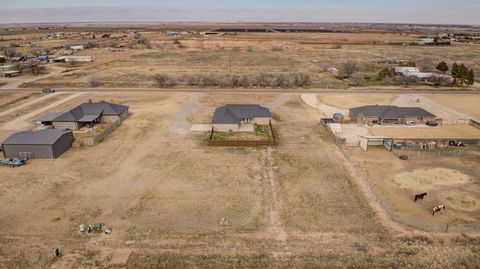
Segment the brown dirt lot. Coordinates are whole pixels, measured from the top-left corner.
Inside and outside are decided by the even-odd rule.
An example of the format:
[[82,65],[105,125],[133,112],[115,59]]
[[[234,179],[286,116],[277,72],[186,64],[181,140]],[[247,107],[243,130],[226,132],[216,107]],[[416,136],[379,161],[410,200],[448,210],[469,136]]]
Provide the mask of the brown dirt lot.
[[[194,99],[188,93],[95,93],[95,99],[119,102],[130,106],[131,116],[102,142],[94,146],[71,149],[56,160],[34,160],[19,168],[0,167],[0,268],[76,268],[113,268],[113,262],[120,262],[119,268],[181,268],[196,267],[299,268],[325,266],[329,268],[344,267],[398,267],[417,268],[424,264],[434,264],[433,268],[477,266],[480,254],[478,239],[462,236],[437,239],[421,236],[396,236],[381,224],[340,161],[332,153],[335,149],[318,123],[319,113],[303,104],[298,95],[289,96],[285,103],[273,109],[280,145],[274,148],[210,148],[205,146],[205,134],[170,135],[169,128],[179,120],[185,104]],[[113,234],[80,234],[77,225],[100,222],[113,229]],[[473,177],[479,173],[475,168],[465,169],[451,166],[467,167],[470,163],[458,161],[448,166],[448,162],[436,164],[459,169]],[[231,94],[229,98],[252,102],[271,98],[261,94],[241,95]],[[200,94],[198,100],[208,97],[210,105],[226,101],[226,95]],[[52,247],[59,247],[63,255],[59,258],[51,258]],[[228,219],[228,225],[218,225],[221,218]],[[202,106],[201,102],[192,105]]]
[[475,139],[480,138],[480,130],[472,126],[468,125],[446,125],[442,126],[438,126],[433,128],[427,127],[423,128],[397,127],[396,128],[390,127],[383,127],[367,128],[373,135],[384,136],[395,138],[416,138],[420,139],[425,138],[454,138]]
[[[408,161],[399,160],[396,156],[383,149],[373,147],[367,153],[355,148],[348,151],[358,165],[367,175],[372,183],[381,193],[391,208],[399,214],[418,221],[419,222],[448,224],[457,223],[478,223],[480,219],[480,202],[478,198],[480,191],[478,185],[480,172],[479,168],[480,158],[412,158]],[[442,204],[446,205],[447,210],[434,217],[430,216],[433,207]],[[413,202],[414,194],[428,192],[426,199],[422,202]]]
[[318,95],[319,101],[327,105],[332,106],[338,108],[347,109],[360,106],[371,105],[390,105],[393,100],[397,97],[397,95],[387,94],[366,95],[364,94],[327,94],[323,95]]
[[480,120],[480,111],[479,107],[480,101],[480,96],[464,96],[440,95],[436,94],[434,95],[429,95],[428,98],[432,99],[437,102],[456,110],[469,115],[479,120]]

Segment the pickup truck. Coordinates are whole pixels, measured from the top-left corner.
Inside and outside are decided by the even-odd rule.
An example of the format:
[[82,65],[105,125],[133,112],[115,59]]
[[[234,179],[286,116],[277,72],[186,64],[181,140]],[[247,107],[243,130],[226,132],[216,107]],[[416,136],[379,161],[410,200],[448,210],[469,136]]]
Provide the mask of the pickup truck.
[[20,158],[15,158],[13,159],[4,159],[0,160],[0,164],[3,165],[7,165],[13,168],[21,166],[25,164],[26,159]]

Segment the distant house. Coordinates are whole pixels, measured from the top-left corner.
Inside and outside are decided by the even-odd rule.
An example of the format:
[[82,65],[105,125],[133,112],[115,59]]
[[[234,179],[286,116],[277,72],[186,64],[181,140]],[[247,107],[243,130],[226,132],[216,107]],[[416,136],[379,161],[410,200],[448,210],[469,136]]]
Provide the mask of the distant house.
[[60,56],[52,60],[55,62],[91,62],[92,60],[92,56]]
[[215,130],[225,132],[254,131],[254,125],[256,124],[263,125],[268,125],[271,119],[271,114],[269,109],[256,104],[228,104],[221,107],[216,108],[212,121],[212,125]]
[[70,49],[74,51],[84,50],[85,48],[85,46],[83,45],[74,45],[70,46]]
[[418,43],[420,45],[431,45],[435,44],[435,39],[433,38],[423,38],[419,40]]
[[364,123],[383,124],[397,124],[404,123],[410,121],[418,123],[424,123],[428,121],[432,121],[436,119],[435,115],[419,107],[405,107],[389,106],[372,105],[368,106],[364,106],[349,109],[349,116],[351,120]]
[[25,157],[31,159],[53,159],[57,158],[70,148],[72,146],[74,139],[72,131],[47,129],[46,130],[34,131],[24,131],[13,134],[4,141],[1,145],[5,158],[21,158]]
[[84,126],[93,126],[94,124],[105,123],[112,123],[119,120],[123,121],[128,115],[128,106],[103,102],[99,102],[97,103],[84,103],[64,113],[49,113],[39,118],[38,121],[45,125],[49,125],[56,129],[65,129],[78,130]]
[[414,67],[395,67],[394,71],[397,75],[410,76],[419,77],[417,78],[425,79],[430,77],[434,75],[433,74],[428,72],[421,72],[418,68]]

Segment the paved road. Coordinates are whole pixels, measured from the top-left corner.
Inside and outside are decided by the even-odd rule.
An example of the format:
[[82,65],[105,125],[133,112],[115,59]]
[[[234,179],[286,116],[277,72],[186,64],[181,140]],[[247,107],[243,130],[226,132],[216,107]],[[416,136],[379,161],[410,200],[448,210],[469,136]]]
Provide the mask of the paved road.
[[[176,93],[174,92],[189,93],[201,92],[210,93],[274,93],[278,94],[285,93],[309,93],[326,94],[330,93],[359,94],[393,94],[408,93],[431,94],[480,94],[479,90],[466,89],[464,88],[456,90],[445,90],[433,89],[429,90],[408,88],[372,88],[364,89],[360,88],[348,89],[349,90],[335,89],[312,88],[304,89],[258,89],[236,88],[225,89],[213,88],[54,88],[58,92],[140,92],[157,92]],[[41,88],[5,88],[0,88],[0,92],[39,92]]]

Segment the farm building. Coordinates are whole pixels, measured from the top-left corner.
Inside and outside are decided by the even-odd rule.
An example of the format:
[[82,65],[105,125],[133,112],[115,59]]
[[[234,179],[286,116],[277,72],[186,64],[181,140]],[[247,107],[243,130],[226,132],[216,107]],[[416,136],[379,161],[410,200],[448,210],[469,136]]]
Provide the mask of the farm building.
[[370,106],[365,106],[353,108],[349,109],[349,116],[351,120],[364,123],[381,124],[402,124],[408,121],[412,121],[418,123],[424,123],[428,121],[433,121],[437,118],[435,115],[421,108],[417,107],[406,107],[388,106],[372,105]]
[[5,158],[21,158],[25,157],[31,159],[53,159],[57,158],[70,148],[71,148],[74,139],[72,131],[47,129],[46,130],[34,131],[24,131],[16,133],[7,138],[2,144],[2,148]]
[[216,108],[212,121],[212,125],[215,130],[220,131],[228,132],[233,131],[233,132],[244,131],[254,131],[254,125],[257,124],[261,125],[265,125],[269,124],[271,118],[271,114],[269,109],[256,104],[228,104],[221,107]]
[[78,130],[84,126],[93,126],[93,124],[104,123],[113,123],[119,120],[122,121],[128,116],[128,106],[104,102],[92,103],[84,103],[64,113],[49,113],[36,120],[45,125],[50,125],[57,129],[63,129],[67,128],[73,130]]
[[425,79],[433,76],[433,74],[432,73],[424,72],[420,72],[420,70],[418,68],[414,67],[395,67],[394,72],[398,75],[409,76],[413,76],[418,78]]

